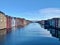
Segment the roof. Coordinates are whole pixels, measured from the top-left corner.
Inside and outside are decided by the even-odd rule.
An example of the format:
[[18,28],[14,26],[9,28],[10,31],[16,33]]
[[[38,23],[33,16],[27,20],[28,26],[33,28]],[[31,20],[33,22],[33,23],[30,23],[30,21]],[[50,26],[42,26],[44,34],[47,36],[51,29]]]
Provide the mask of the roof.
[[5,12],[4,14],[1,10],[0,13],[5,15]]

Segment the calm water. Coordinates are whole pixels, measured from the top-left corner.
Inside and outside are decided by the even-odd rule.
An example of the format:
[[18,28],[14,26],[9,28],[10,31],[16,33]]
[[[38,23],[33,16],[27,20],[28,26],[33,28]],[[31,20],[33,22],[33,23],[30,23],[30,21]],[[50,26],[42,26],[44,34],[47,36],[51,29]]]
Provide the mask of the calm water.
[[11,32],[5,35],[1,35],[0,38],[0,45],[60,45],[60,42],[58,38],[52,36],[51,31],[50,31],[46,29],[41,28],[39,24],[37,23],[32,23],[22,28],[13,28]]

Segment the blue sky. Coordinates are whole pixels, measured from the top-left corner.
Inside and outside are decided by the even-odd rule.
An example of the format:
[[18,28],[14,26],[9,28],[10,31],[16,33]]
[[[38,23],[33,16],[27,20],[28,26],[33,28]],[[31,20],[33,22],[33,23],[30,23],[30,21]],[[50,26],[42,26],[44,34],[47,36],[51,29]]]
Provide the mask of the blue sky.
[[51,18],[56,17],[60,17],[60,0],[0,0],[0,11],[2,11],[8,15],[10,16],[24,18],[30,20],[39,20]]

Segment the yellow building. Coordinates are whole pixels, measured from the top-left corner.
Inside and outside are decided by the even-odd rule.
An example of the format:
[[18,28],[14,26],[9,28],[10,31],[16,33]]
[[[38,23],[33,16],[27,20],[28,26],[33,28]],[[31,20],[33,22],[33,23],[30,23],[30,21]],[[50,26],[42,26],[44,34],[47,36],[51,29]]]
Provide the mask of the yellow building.
[[0,29],[5,29],[6,27],[6,17],[4,13],[0,11]]
[[2,35],[6,35],[6,29],[2,29],[1,31],[0,29],[0,37]]

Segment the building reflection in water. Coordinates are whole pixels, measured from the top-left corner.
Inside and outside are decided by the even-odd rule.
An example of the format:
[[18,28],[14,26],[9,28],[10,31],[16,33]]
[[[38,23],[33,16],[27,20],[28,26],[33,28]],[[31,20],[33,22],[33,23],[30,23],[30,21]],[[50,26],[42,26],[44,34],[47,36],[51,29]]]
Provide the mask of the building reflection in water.
[[13,32],[17,30],[21,30],[20,29],[25,27],[26,26],[22,26],[18,27],[14,27],[10,29],[4,29],[0,30],[0,45],[5,45],[7,36]]
[[5,43],[5,39],[6,33],[6,29],[2,29],[4,30],[0,30],[0,45],[4,45]]
[[60,29],[54,29],[50,27],[48,28],[45,27],[45,25],[41,25],[41,27],[48,30],[49,32],[50,30],[51,35],[54,37],[58,38],[60,41]]

